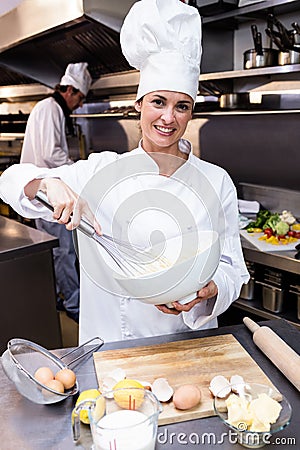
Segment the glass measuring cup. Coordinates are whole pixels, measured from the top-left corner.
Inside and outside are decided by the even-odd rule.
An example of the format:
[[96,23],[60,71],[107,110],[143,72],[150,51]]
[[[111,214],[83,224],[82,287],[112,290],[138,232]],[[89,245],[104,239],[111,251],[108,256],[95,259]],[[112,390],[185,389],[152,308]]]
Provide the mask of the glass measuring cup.
[[72,415],[73,437],[75,443],[80,437],[80,423],[79,414],[81,410],[88,409],[89,418],[94,450],[154,450],[157,432],[158,420],[158,415],[162,411],[162,407],[160,403],[152,392],[146,389],[130,388],[121,388],[98,396],[96,399],[88,399],[81,402],[74,408]]

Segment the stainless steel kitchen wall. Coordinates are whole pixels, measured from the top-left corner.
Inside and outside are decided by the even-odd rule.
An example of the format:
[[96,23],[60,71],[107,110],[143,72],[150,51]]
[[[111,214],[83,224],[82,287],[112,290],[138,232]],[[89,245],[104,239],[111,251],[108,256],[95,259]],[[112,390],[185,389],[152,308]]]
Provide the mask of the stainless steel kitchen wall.
[[236,185],[240,182],[245,182],[300,190],[300,178],[299,174],[300,162],[300,128],[299,124],[300,118],[299,113],[287,113],[273,114],[250,114],[238,115],[232,114],[215,116],[211,116],[199,131],[199,143],[201,158],[224,167],[231,175]]

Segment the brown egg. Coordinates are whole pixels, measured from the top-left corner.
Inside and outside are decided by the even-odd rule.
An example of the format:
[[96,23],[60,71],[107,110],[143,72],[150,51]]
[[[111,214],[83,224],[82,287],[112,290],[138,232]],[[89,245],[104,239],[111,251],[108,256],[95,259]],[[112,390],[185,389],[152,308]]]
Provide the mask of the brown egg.
[[49,380],[46,384],[45,382],[45,386],[55,391],[60,393],[64,393],[64,388],[63,384],[60,381],[53,379],[51,380]]
[[40,367],[39,370],[38,368],[34,374],[34,378],[39,382],[42,384],[46,385],[47,382],[54,379],[54,375],[52,371],[49,367]]
[[183,385],[178,388],[175,392],[173,396],[173,403],[176,408],[182,410],[187,410],[192,408],[196,406],[200,403],[201,399],[201,392],[199,388],[195,385],[187,384],[188,385]]
[[65,389],[69,389],[73,387],[75,385],[76,381],[76,376],[74,372],[70,369],[67,368],[63,369],[62,369],[56,373],[55,377],[55,381],[56,380],[60,381],[63,385]]

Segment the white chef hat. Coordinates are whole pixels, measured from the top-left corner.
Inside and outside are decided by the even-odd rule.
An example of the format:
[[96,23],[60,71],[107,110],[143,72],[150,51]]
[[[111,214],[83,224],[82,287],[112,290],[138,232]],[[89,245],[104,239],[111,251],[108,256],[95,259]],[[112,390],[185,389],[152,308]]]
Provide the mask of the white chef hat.
[[121,46],[124,55],[131,66],[140,70],[140,80],[137,95],[137,100],[149,92],[160,90],[167,90],[186,93],[195,100],[198,89],[201,55],[201,21],[200,16],[196,8],[187,5],[179,0],[141,0],[134,4],[125,18],[120,35]]
[[91,76],[87,68],[88,63],[84,62],[78,63],[72,63],[67,66],[65,73],[61,78],[60,85],[70,85],[77,89],[81,92],[86,96],[90,88],[92,80]]

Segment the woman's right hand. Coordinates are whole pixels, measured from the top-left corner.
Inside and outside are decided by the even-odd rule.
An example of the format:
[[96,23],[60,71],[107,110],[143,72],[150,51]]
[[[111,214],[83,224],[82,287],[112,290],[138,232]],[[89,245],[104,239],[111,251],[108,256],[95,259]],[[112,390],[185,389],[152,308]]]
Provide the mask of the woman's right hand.
[[27,184],[24,190],[25,195],[32,199],[34,198],[38,190],[40,190],[46,194],[49,202],[54,207],[53,218],[59,223],[64,224],[68,230],[72,230],[78,226],[82,217],[85,217],[94,227],[97,234],[101,235],[102,233],[100,224],[96,220],[86,201],[81,198],[66,184],[61,180],[57,178],[45,178],[43,179],[36,179]]

